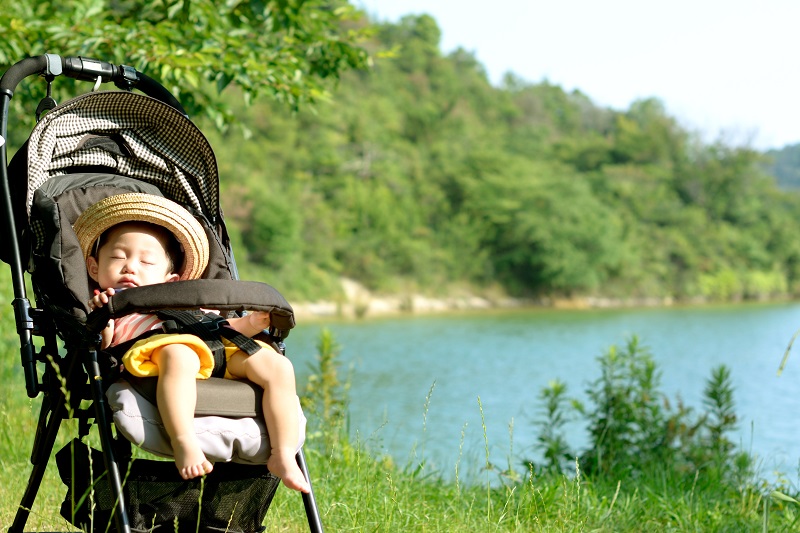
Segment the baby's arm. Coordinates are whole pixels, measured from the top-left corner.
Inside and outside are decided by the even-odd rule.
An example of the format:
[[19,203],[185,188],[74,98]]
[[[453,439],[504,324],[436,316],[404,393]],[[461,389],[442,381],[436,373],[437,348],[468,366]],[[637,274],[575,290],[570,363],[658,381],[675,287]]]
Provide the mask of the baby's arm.
[[251,337],[270,327],[270,316],[268,312],[259,311],[257,312],[250,312],[246,315],[242,317],[237,317],[228,319],[229,326],[236,331],[248,337]]
[[[89,307],[90,311],[102,307],[108,303],[109,297],[115,295],[115,291],[113,288],[109,288],[104,291],[95,290],[94,296],[89,301]],[[101,349],[107,348],[110,344],[113,337],[114,329],[114,320],[110,319],[106,327],[101,332]]]

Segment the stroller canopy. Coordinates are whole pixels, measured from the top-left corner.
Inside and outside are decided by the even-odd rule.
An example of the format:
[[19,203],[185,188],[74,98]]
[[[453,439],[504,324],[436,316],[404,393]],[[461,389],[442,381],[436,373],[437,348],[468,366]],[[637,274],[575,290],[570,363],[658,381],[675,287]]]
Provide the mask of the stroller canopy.
[[28,217],[32,206],[34,192],[52,177],[87,169],[103,169],[108,172],[132,177],[153,184],[174,200],[193,207],[215,225],[219,217],[219,179],[216,161],[210,143],[195,125],[176,109],[151,97],[124,91],[105,91],[84,94],[57,107],[45,115],[31,133],[27,145],[27,182],[25,197]]

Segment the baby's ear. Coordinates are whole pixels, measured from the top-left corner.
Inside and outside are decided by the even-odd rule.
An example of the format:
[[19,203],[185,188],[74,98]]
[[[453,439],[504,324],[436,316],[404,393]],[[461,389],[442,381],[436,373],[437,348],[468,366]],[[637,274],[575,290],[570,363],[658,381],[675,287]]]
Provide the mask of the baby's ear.
[[180,275],[176,273],[170,273],[172,274],[168,274],[166,279],[165,282],[172,282],[179,281],[180,279]]
[[97,282],[98,280],[98,265],[97,261],[94,257],[90,256],[86,260],[86,264],[88,273],[91,279]]

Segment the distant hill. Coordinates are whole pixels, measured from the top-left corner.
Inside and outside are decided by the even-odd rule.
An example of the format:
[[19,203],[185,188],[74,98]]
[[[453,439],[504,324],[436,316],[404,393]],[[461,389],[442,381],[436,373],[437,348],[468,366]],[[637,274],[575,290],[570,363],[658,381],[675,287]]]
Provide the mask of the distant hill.
[[766,152],[767,160],[764,168],[766,172],[775,177],[780,188],[785,190],[792,189],[800,189],[800,144],[789,145],[779,150],[771,150]]

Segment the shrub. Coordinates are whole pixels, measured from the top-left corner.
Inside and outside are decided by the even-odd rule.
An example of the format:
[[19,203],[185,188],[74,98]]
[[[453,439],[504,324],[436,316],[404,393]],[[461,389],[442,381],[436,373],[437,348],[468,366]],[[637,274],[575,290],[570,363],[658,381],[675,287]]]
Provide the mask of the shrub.
[[539,430],[539,448],[544,454],[544,463],[540,469],[565,472],[572,466],[567,461],[569,447],[563,436],[563,424],[575,413],[586,420],[589,437],[587,448],[576,454],[582,471],[587,477],[621,479],[646,475],[666,466],[678,475],[695,476],[699,470],[716,479],[734,481],[752,475],[752,460],[745,454],[736,453],[734,444],[727,436],[737,425],[730,370],[723,365],[713,369],[703,393],[703,411],[698,415],[678,399],[673,404],[660,389],[660,373],[648,349],[634,335],[623,348],[614,345],[598,359],[602,373],[587,389],[588,405],[567,398],[565,385],[557,380],[541,391],[540,397],[545,404],[543,417],[535,423]]

